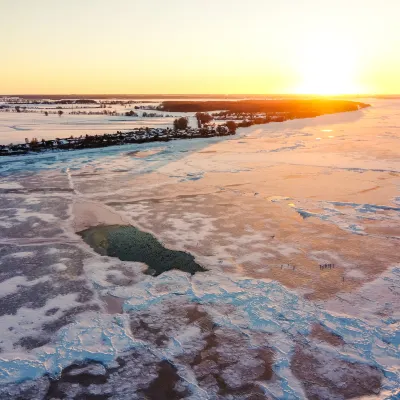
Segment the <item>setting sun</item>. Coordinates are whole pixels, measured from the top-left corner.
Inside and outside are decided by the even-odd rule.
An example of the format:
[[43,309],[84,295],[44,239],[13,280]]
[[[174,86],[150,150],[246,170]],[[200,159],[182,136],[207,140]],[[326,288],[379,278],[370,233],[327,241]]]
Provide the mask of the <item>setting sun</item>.
[[307,41],[307,47],[299,57],[298,70],[301,81],[295,92],[301,94],[318,94],[322,95],[341,94],[351,94],[358,93],[362,90],[356,82],[357,70],[358,69],[356,52],[353,47],[344,41],[333,37],[320,36],[319,38]]

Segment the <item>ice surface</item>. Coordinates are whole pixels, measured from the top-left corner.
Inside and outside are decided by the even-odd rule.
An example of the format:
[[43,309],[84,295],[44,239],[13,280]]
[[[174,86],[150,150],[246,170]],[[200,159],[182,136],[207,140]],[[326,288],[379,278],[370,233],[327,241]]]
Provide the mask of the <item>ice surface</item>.
[[[236,137],[158,143],[0,159],[0,398],[81,398],[104,395],[113,398],[191,398],[340,399],[366,395],[381,399],[396,399],[400,394],[399,348],[400,344],[399,308],[400,262],[398,253],[400,168],[398,147],[400,120],[398,101],[375,101],[371,110],[270,124],[240,131]],[[190,276],[174,269],[155,277],[144,275],[147,266],[97,254],[74,233],[94,225],[132,225],[152,234],[168,249],[190,252],[207,271]]]
[[[146,347],[178,366],[183,355],[195,351],[197,342],[203,336],[201,327],[188,324],[188,317],[182,316],[183,321],[179,322],[179,315],[174,310],[172,321],[167,318],[169,306],[181,311],[200,304],[205,314],[213,317],[210,328],[219,331],[245,332],[250,338],[258,332],[267,335],[258,347],[266,345],[276,354],[272,369],[279,375],[280,388],[287,398],[302,397],[302,389],[293,384],[290,369],[292,355],[299,339],[307,336],[316,322],[322,323],[334,334],[340,336],[346,345],[340,348],[327,348],[320,344],[314,344],[326,363],[331,358],[340,362],[364,363],[384,371],[386,378],[383,385],[386,390],[395,390],[400,382],[399,372],[397,368],[399,353],[398,347],[399,341],[394,331],[390,334],[390,325],[384,320],[367,323],[362,319],[328,312],[290,292],[278,283],[247,279],[233,279],[224,275],[197,274],[190,280],[186,274],[178,272],[167,272],[156,278],[148,278],[130,289],[130,298],[126,287],[123,291],[125,313],[117,317],[110,316],[80,315],[74,323],[60,330],[53,344],[41,347],[31,352],[29,356],[4,354],[1,358],[2,383],[38,378],[44,373],[56,374],[72,363],[89,359],[101,362],[105,365],[112,365],[117,355],[136,347]],[[159,342],[146,334],[137,339],[134,333],[143,331],[143,325],[130,325],[142,314],[154,325],[145,329],[163,336],[164,340]],[[239,374],[235,379],[227,369],[225,381],[234,380],[229,386],[241,385],[239,379],[248,379],[241,375],[255,362],[251,357],[241,361],[244,365],[235,367],[234,374]],[[229,347],[224,351],[223,343],[219,353],[232,360],[232,355],[224,352],[234,350]],[[335,376],[327,379],[340,381],[340,376],[330,371]],[[164,342],[166,346],[161,348],[156,345]],[[229,312],[224,311],[227,306],[231,307]],[[217,291],[214,282],[219,282]],[[114,294],[119,294],[116,287]],[[327,378],[327,373],[320,373]]]

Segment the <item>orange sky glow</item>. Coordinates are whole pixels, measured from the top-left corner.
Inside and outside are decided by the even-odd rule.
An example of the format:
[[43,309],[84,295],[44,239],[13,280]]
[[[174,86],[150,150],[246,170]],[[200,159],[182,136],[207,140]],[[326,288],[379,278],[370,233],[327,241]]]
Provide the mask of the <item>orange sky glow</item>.
[[199,94],[206,93],[225,94],[248,93],[258,94],[279,93],[345,94],[366,93],[400,94],[400,26],[397,20],[400,13],[400,0],[387,0],[383,3],[372,0],[303,0],[249,0],[245,2],[236,0],[173,0],[166,2],[159,0],[140,1],[136,0],[95,0],[58,2],[50,0],[25,1],[21,0],[0,0],[0,33],[2,38],[0,72],[0,94],[65,93],[88,93]]

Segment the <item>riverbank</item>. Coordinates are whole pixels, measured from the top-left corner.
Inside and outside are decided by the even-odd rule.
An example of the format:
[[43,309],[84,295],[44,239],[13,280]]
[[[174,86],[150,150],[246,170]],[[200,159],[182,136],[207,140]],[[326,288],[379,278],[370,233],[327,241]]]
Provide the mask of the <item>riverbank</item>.
[[74,150],[107,147],[128,144],[137,144],[153,142],[166,142],[172,140],[183,139],[206,138],[221,136],[235,135],[235,131],[231,131],[225,126],[221,125],[216,127],[190,128],[183,130],[173,130],[169,128],[137,128],[128,132],[117,131],[117,133],[111,134],[96,135],[92,136],[88,135],[75,138],[73,137],[61,139],[39,141],[35,140],[22,144],[8,145],[0,145],[0,156],[13,156],[65,150]]
[[[165,111],[188,112],[198,111],[196,114],[198,127],[194,128],[188,127],[188,122],[182,126],[177,125],[174,130],[168,127],[159,128],[141,127],[126,132],[106,133],[98,135],[82,135],[78,137],[71,136],[62,139],[58,138],[48,140],[35,138],[26,138],[24,143],[16,144],[0,145],[0,156],[11,156],[31,154],[53,151],[99,148],[128,144],[136,144],[147,143],[156,141],[163,142],[180,139],[208,138],[222,136],[234,135],[237,128],[265,124],[272,122],[283,122],[289,120],[315,117],[326,114],[332,114],[343,112],[356,111],[370,106],[369,104],[351,101],[335,100],[317,100],[254,100],[232,101],[165,101],[156,109]],[[215,111],[221,110],[211,115],[199,111]],[[223,124],[219,125],[213,121],[224,120]],[[137,115],[132,110],[124,114]]]

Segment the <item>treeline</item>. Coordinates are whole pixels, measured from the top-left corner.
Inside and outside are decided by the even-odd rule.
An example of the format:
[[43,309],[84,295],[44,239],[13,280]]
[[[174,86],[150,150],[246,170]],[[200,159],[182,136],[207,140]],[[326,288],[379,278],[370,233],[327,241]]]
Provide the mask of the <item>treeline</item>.
[[230,101],[165,101],[159,106],[159,110],[171,112],[208,112],[221,110],[225,110],[231,113],[256,113],[260,112],[269,113],[285,113],[290,118],[300,118],[313,117],[325,114],[353,111],[370,106],[369,104],[345,100],[317,99],[290,99],[283,99],[281,100],[252,100]]

